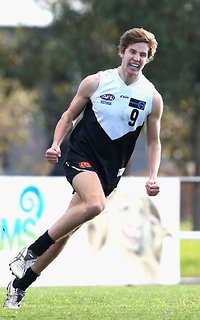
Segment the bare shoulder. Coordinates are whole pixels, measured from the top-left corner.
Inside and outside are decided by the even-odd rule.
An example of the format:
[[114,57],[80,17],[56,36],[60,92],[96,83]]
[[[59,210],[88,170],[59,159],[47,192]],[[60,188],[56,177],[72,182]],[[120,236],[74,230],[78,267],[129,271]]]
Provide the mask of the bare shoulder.
[[164,104],[163,103],[163,99],[160,93],[155,89],[153,93],[153,102],[158,103]]
[[163,99],[161,94],[155,89],[153,93],[152,109],[152,112],[156,114],[161,116],[163,111]]
[[97,89],[99,85],[99,80],[100,78],[99,73],[94,74],[90,75],[83,79],[79,87],[79,91],[83,92],[90,98]]

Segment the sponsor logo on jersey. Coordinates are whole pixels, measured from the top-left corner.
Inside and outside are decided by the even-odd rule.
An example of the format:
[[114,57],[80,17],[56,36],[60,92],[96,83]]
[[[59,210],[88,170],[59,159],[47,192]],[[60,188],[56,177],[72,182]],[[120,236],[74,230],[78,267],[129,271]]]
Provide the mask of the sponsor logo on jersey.
[[125,95],[120,95],[120,98],[127,99],[130,97]]
[[83,168],[81,169],[91,167],[91,164],[88,162],[79,162],[78,164],[80,168]]
[[115,96],[112,94],[104,94],[99,97],[102,99],[101,102],[103,104],[111,105],[113,100],[115,99]]
[[145,108],[146,102],[144,101],[138,100],[134,98],[131,98],[129,104],[129,106],[140,110],[144,110]]

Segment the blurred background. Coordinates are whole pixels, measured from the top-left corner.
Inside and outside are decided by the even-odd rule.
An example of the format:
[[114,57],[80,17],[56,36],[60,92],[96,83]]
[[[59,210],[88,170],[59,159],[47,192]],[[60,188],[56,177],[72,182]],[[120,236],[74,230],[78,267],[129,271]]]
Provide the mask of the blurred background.
[[[200,185],[199,181],[200,171],[200,47],[200,22],[199,18],[200,6],[200,0],[175,0],[171,1],[163,0],[111,0],[107,1],[89,0],[35,0],[29,1],[11,0],[0,0],[1,10],[0,43],[0,175],[45,175],[56,176],[63,175],[62,158],[59,165],[51,166],[45,161],[44,152],[51,143],[55,126],[61,114],[68,106],[82,78],[99,70],[116,67],[120,64],[117,48],[121,34],[128,29],[135,27],[142,27],[154,33],[158,41],[158,48],[155,60],[145,67],[144,73],[154,84],[163,97],[165,106],[162,122],[161,135],[163,149],[160,176],[178,176],[181,180],[181,229],[200,231]],[[137,151],[131,159],[125,175],[143,176],[147,175],[145,155],[144,132],[137,144]],[[24,12],[24,18],[15,19],[18,11]],[[6,19],[6,15],[11,13],[15,21]]]

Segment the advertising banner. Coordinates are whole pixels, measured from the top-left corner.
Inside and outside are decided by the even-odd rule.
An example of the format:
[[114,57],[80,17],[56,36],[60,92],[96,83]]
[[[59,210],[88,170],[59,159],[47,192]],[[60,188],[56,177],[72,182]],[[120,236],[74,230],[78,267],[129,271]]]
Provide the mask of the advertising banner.
[[[83,225],[69,240],[66,246],[59,256],[43,271],[41,275],[33,285],[38,286],[109,285],[172,284],[177,284],[180,280],[179,227],[180,197],[180,183],[178,178],[160,178],[159,183],[162,191],[155,197],[148,197],[145,188],[146,178],[122,177],[118,187],[107,200],[107,207],[99,216]],[[9,262],[22,248],[30,245],[37,237],[41,235],[64,213],[71,199],[73,190],[64,177],[43,177],[1,176],[0,181],[1,196],[0,207],[0,252],[1,270],[0,287],[6,286],[13,277],[9,270]]]

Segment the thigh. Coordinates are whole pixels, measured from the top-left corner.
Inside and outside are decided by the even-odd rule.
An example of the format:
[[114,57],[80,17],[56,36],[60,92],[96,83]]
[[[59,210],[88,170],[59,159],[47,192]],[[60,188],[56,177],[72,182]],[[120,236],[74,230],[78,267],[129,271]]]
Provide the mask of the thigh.
[[[92,171],[84,171],[86,172],[81,172],[74,177],[72,183],[74,189],[77,193],[80,198],[80,200],[85,202],[90,201],[94,201],[98,200],[105,201],[105,197],[103,189],[99,178],[96,172]],[[75,200],[78,201],[78,199]]]

